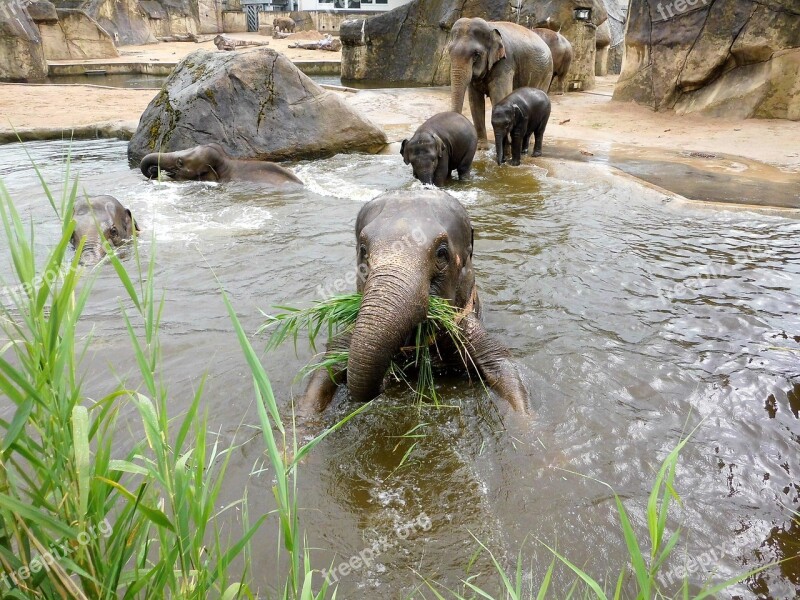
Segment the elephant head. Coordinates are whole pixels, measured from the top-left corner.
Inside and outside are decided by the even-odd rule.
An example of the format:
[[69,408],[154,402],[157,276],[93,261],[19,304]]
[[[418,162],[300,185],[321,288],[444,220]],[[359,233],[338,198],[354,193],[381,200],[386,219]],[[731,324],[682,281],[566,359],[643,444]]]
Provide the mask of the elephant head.
[[422,131],[416,133],[410,140],[406,139],[402,141],[400,152],[404,159],[405,164],[411,163],[414,177],[424,184],[434,184],[434,176],[440,160],[443,156],[445,149],[443,140],[436,134],[428,131]]
[[71,240],[73,247],[77,248],[82,238],[85,238],[81,259],[85,263],[96,263],[104,257],[105,253],[103,248],[102,237],[115,247],[120,246],[132,238],[139,228],[132,216],[130,210],[125,208],[114,196],[104,195],[92,198],[76,204],[73,211],[73,218],[76,223]]
[[505,46],[500,31],[481,18],[461,18],[454,23],[451,32],[451,37],[448,47],[451,64],[451,110],[461,113],[467,88],[472,81],[480,81],[487,76],[497,61],[506,57]]
[[145,156],[140,163],[140,168],[143,174],[150,179],[154,179],[158,177],[159,172],[164,172],[173,179],[182,180],[216,181],[223,179],[228,168],[227,164],[230,159],[220,144],[212,143],[194,147],[183,151],[164,153],[152,153]]
[[505,152],[506,142],[510,142],[512,130],[519,119],[523,118],[522,111],[518,105],[509,102],[505,102],[493,108],[491,116],[491,121],[495,139],[497,164],[500,165],[506,160]]
[[467,212],[457,200],[445,192],[433,190],[418,192],[388,192],[374,199],[361,208],[356,223],[356,232],[358,291],[363,293],[362,305],[351,337],[347,369],[348,386],[353,400],[367,402],[380,393],[383,379],[393,356],[411,339],[415,326],[426,319],[429,297],[433,295],[448,299],[453,306],[464,307],[471,297],[475,283],[472,262],[473,231]]

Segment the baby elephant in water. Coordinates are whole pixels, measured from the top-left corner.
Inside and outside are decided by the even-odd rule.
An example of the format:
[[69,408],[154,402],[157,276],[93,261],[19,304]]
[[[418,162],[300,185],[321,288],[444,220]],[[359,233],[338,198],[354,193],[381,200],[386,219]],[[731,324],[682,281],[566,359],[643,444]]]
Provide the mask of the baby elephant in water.
[[459,179],[465,179],[469,173],[478,143],[476,131],[471,122],[459,112],[444,112],[435,115],[421,125],[410,140],[403,140],[400,151],[406,164],[412,164],[414,177],[424,184],[432,184],[442,187],[454,169],[458,171]]
[[497,163],[501,164],[505,161],[510,147],[511,153],[511,159],[510,164],[515,166],[520,164],[521,154],[528,152],[530,136],[535,136],[535,142],[533,156],[541,156],[542,150],[543,135],[551,112],[551,103],[546,93],[539,89],[528,87],[516,89],[493,108],[491,118],[495,138]]
[[302,185],[302,181],[289,170],[271,162],[252,160],[242,160],[230,158],[220,144],[212,143],[195,147],[183,151],[164,153],[152,153],[145,156],[140,163],[141,172],[150,179],[155,179],[162,172],[177,180],[218,181],[216,182],[247,181],[265,183],[275,186],[294,185]]
[[124,207],[117,199],[109,195],[104,195],[76,201],[73,213],[73,218],[76,223],[71,239],[72,247],[77,248],[82,238],[86,237],[81,256],[81,262],[88,263],[96,263],[105,256],[101,236],[107,240],[111,246],[117,247],[130,240],[139,229],[129,210]]
[[[347,366],[331,373],[323,367],[313,373],[304,396],[298,404],[299,413],[308,414],[322,411],[331,401],[338,386],[346,381],[352,399],[358,402],[370,401],[379,394],[390,363],[401,351],[403,347],[413,343],[416,326],[427,319],[430,295],[443,298],[460,311],[456,321],[464,339],[471,367],[477,369],[486,384],[518,411],[527,411],[527,394],[520,375],[506,348],[491,336],[483,325],[473,266],[473,229],[467,212],[457,199],[440,190],[425,190],[421,192],[400,191],[384,193],[363,206],[356,219],[355,236],[357,255],[357,291],[364,295],[354,327],[329,341],[328,353],[348,352]],[[464,360],[448,335],[440,333],[432,343],[443,367],[464,370]]]

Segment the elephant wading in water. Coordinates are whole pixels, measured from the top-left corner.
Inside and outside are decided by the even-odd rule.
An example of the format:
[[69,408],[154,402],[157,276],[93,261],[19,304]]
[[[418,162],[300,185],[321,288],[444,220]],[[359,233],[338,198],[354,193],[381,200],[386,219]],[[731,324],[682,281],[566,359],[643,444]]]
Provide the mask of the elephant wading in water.
[[220,144],[212,143],[177,152],[148,154],[142,159],[140,166],[142,173],[151,180],[157,178],[160,171],[178,180],[216,181],[220,182],[239,181],[247,181],[265,183],[275,186],[294,185],[303,185],[301,180],[289,170],[270,162],[254,160],[241,160],[230,158]]
[[534,136],[535,143],[532,155],[536,157],[541,156],[544,132],[551,112],[551,103],[546,93],[536,88],[519,88],[493,107],[491,118],[495,139],[497,164],[503,164],[510,149],[512,158],[510,164],[515,166],[520,164],[521,155],[528,152],[530,137]]
[[550,48],[553,61],[553,77],[550,88],[555,93],[559,95],[563,94],[566,90],[567,77],[573,57],[573,49],[571,44],[566,37],[555,31],[544,28],[536,28],[532,30],[537,33]]
[[468,89],[472,120],[476,128],[480,147],[488,148],[485,119],[485,96],[489,96],[493,107],[514,90],[521,87],[534,87],[547,92],[553,73],[553,61],[549,47],[535,32],[510,22],[488,22],[480,18],[460,18],[453,26],[448,47],[451,63],[451,111],[462,112],[465,95]]
[[130,240],[139,229],[129,209],[125,208],[117,199],[109,195],[104,195],[76,201],[73,211],[73,218],[76,223],[71,239],[72,246],[77,249],[82,238],[86,238],[82,249],[81,262],[91,264],[99,262],[105,255],[102,238],[106,239],[112,247],[118,247]]
[[[419,192],[396,191],[383,194],[362,206],[356,221],[357,289],[363,296],[361,307],[353,329],[330,340],[327,349],[332,353],[349,350],[346,367],[332,373],[323,368],[313,372],[305,393],[298,405],[298,412],[307,415],[321,412],[331,401],[338,386],[346,382],[353,400],[366,403],[379,395],[391,360],[407,345],[412,344],[416,326],[426,319],[430,295],[440,296],[461,310],[459,325],[463,333],[471,360],[488,386],[518,411],[527,412],[527,393],[517,368],[510,358],[508,350],[491,337],[480,320],[480,307],[472,264],[473,232],[467,212],[457,199],[442,191],[430,189]],[[464,368],[464,363],[447,335],[443,334],[434,342],[445,367]]]
[[412,165],[414,177],[424,184],[433,184],[439,187],[443,186],[453,170],[457,170],[460,181],[468,176],[477,146],[477,138],[474,126],[462,114],[453,112],[444,112],[435,115],[422,124],[411,138],[403,140],[400,151],[405,163]]

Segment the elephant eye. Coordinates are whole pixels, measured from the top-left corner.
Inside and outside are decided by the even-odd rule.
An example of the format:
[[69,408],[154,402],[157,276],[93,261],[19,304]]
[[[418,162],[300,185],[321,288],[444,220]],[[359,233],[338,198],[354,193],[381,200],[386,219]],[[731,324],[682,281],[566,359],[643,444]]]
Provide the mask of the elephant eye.
[[365,244],[361,244],[359,248],[359,257],[362,261],[366,259],[368,253],[367,248]]
[[114,226],[112,226],[109,233],[110,233],[110,236],[115,237],[118,235],[118,231],[116,227]]
[[436,256],[438,261],[445,263],[449,262],[450,255],[448,247],[445,245],[441,245],[437,250]]
[[176,165],[178,168],[182,168],[184,163],[183,164],[183,160],[180,158],[179,157],[176,161]]

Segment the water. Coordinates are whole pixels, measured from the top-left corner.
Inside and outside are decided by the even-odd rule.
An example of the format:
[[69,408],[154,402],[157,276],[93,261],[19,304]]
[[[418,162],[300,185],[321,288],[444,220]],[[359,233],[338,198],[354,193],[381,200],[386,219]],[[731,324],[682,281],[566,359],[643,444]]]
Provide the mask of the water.
[[[372,565],[339,577],[339,598],[433,596],[413,591],[421,581],[412,571],[456,588],[480,540],[507,565],[525,543],[525,581],[540,582],[552,558],[543,541],[612,586],[626,555],[612,499],[607,489],[568,470],[609,482],[624,500],[637,531],[646,536],[645,507],[655,468],[682,435],[704,420],[682,455],[676,486],[684,506],[670,517],[684,529],[672,569],[690,555],[711,565],[691,578],[698,585],[798,553],[798,527],[789,514],[800,502],[800,438],[800,261],[798,212],[774,214],[663,202],[613,179],[581,174],[557,180],[534,168],[497,167],[485,153],[477,159],[474,180],[448,187],[470,211],[476,233],[475,261],[487,328],[505,342],[525,371],[537,416],[530,424],[519,420],[463,380],[442,380],[440,393],[454,409],[414,408],[408,390],[393,387],[375,408],[323,442],[303,464],[300,485],[302,521],[317,566],[338,564],[386,537]],[[291,165],[308,186],[297,193],[270,193],[248,184],[152,183],[127,166],[124,142],[95,140],[72,144],[72,169],[88,193],[111,193],[132,209],[142,229],[146,256],[151,235],[156,236],[156,283],[167,295],[162,332],[165,377],[175,415],[185,409],[205,370],[209,375],[205,395],[210,430],[244,443],[257,423],[249,376],[218,291],[224,285],[249,333],[264,320],[258,310],[285,303],[304,305],[354,269],[353,226],[359,206],[385,189],[419,189],[399,155],[345,156]],[[101,269],[83,324],[95,334],[87,360],[87,391],[97,398],[131,373],[131,354],[118,310],[124,294],[111,268]],[[43,253],[59,231],[20,145],[0,146],[0,174],[24,215],[38,224],[37,242]],[[262,451],[257,437],[235,454],[226,490],[232,500],[249,484],[250,518],[272,509],[270,476],[249,476]],[[743,597],[793,598],[800,588],[800,563],[795,559],[747,580],[736,592]],[[286,348],[263,358],[280,401],[288,402],[295,374],[310,356]],[[272,519],[254,542],[261,588],[275,583],[276,524]],[[49,182],[58,184],[66,145],[47,141],[25,145]],[[487,555],[480,556],[470,569],[487,588],[499,592]],[[397,438],[422,421],[424,434],[402,468],[398,468],[412,441]],[[554,584],[561,597],[574,578],[559,567]],[[5,246],[0,246],[0,274],[8,280],[10,268]],[[345,414],[349,406],[336,405],[328,419]],[[392,530],[406,525],[407,539],[399,539]],[[419,523],[422,514],[431,520],[427,531]]]

